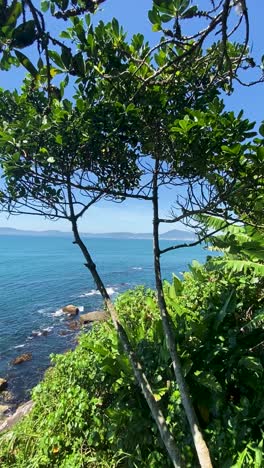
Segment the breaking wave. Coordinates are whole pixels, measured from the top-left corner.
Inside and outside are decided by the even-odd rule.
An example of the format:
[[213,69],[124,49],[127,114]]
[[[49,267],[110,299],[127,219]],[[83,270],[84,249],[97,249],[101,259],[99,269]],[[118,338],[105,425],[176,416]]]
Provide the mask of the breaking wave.
[[[88,297],[91,296],[100,295],[100,294],[99,290],[93,289],[91,291],[84,293],[78,296],[80,298]],[[118,289],[119,288],[113,287],[109,287],[105,289],[109,295],[110,296],[117,293]]]

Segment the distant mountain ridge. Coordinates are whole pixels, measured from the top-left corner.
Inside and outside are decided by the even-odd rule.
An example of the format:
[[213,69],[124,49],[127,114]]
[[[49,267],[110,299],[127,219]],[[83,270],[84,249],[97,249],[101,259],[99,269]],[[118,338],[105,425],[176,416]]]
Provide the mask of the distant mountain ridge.
[[[21,230],[13,228],[0,227],[0,235],[7,235],[24,236],[28,235],[32,236],[63,237],[67,237],[73,234],[70,232],[66,232],[55,230],[36,231],[26,230]],[[109,233],[81,233],[83,237],[88,238],[102,238],[125,239],[152,239],[152,233],[142,233],[120,232]],[[194,240],[196,237],[194,233],[182,230],[173,229],[160,235],[160,239],[169,240]]]

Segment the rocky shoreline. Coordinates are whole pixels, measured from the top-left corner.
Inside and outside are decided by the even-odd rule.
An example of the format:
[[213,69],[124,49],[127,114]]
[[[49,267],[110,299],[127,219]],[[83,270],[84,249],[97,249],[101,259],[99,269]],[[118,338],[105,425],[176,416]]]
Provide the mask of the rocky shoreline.
[[[9,429],[23,417],[30,412],[34,404],[32,399],[19,405],[9,402],[13,400],[12,395],[8,390],[8,380],[4,378],[0,377],[0,395],[1,399],[0,403],[0,433]],[[103,321],[107,319],[107,313],[103,311],[99,310],[94,311],[79,315],[79,308],[71,304],[70,304],[62,308],[62,311],[70,317],[68,318],[77,317],[79,318],[69,322],[68,327],[69,330],[80,330],[84,327],[91,324],[96,321]],[[25,353],[18,356],[10,362],[13,365],[20,365],[32,359],[32,353]],[[62,330],[62,333],[66,334],[68,330]]]

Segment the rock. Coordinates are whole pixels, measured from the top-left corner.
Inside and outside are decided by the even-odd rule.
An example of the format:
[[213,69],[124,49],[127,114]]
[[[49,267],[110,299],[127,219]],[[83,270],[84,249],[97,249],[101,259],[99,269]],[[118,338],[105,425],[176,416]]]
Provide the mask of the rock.
[[32,400],[31,400],[26,403],[18,407],[18,408],[14,414],[8,417],[7,418],[1,425],[0,423],[0,433],[8,429],[9,429],[15,424],[23,417],[30,412],[33,407],[34,403]]
[[7,412],[10,408],[9,406],[5,405],[0,405],[0,419],[3,419],[5,416]]
[[108,315],[106,312],[102,311],[94,311],[89,313],[81,315],[80,318],[80,322],[82,325],[87,324],[91,322],[98,321],[103,321],[107,320],[108,316]]
[[71,332],[68,330],[63,330],[59,331],[59,333],[60,336],[65,336],[69,334]]
[[10,402],[14,400],[14,398],[13,394],[9,391],[6,390],[1,392],[1,400],[4,402]]
[[15,358],[11,363],[14,365],[20,364],[24,362],[28,361],[32,359],[32,354],[30,353],[26,353],[24,354],[23,354]]
[[0,378],[0,391],[2,391],[6,390],[6,389],[8,385],[7,379],[6,381],[4,378]]
[[62,311],[68,314],[75,315],[77,315],[79,312],[79,308],[71,304],[69,305],[68,305],[62,308]]
[[71,330],[78,330],[80,327],[80,323],[77,321],[73,321],[69,323],[68,322],[67,327]]

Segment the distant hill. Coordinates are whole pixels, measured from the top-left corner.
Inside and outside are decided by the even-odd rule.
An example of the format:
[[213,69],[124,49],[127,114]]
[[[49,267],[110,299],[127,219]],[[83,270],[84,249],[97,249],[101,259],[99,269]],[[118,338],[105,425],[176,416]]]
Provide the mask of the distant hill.
[[[55,230],[40,231],[20,230],[13,228],[6,228],[0,227],[0,235],[25,236],[34,236],[57,237],[68,237],[73,234],[70,232],[66,232]],[[152,239],[152,233],[141,233],[119,232],[114,232],[112,233],[81,233],[83,237],[88,238],[102,238],[125,239]],[[187,231],[174,229],[160,235],[160,239],[169,240],[195,240],[195,234]]]

